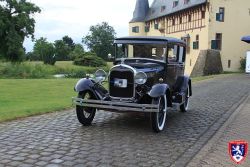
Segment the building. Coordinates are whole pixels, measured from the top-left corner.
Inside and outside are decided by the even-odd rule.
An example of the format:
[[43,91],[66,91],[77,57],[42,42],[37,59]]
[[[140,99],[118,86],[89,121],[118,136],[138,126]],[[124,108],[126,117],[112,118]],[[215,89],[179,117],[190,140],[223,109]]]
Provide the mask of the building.
[[250,34],[250,0],[172,0],[154,0],[150,7],[148,0],[137,0],[136,5],[132,19],[129,24],[129,36],[166,36],[180,38],[186,41],[187,45],[186,74],[190,75],[193,72],[194,68],[197,64],[199,57],[203,56],[204,51],[212,50],[216,50],[220,53],[223,69],[225,71],[238,71],[240,66],[240,58],[245,56],[246,51],[250,48],[248,45],[241,42],[240,40],[242,36]]

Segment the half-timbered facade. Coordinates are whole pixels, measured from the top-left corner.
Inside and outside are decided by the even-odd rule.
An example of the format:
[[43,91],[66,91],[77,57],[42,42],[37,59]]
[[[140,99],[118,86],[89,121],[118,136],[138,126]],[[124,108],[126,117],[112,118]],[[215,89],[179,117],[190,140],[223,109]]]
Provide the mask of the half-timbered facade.
[[161,36],[174,37],[182,39],[187,42],[187,51],[186,74],[190,75],[200,55],[200,51],[205,50],[214,49],[220,51],[224,71],[238,71],[240,64],[240,58],[245,56],[245,53],[248,48],[246,44],[240,42],[241,35],[242,36],[250,34],[250,0],[241,0],[240,2],[236,0],[160,0],[156,0],[149,6],[148,0],[137,0],[133,18],[130,22],[129,31],[129,36]]

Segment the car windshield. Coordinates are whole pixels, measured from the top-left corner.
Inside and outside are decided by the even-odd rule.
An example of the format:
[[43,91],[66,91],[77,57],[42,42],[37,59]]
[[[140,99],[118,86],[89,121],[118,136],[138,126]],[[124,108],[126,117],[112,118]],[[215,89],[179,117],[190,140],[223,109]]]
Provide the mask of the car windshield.
[[146,58],[158,60],[165,61],[166,57],[166,51],[167,53],[166,46],[162,45],[143,44],[117,44],[116,47],[116,54],[115,58],[117,59],[124,58]]

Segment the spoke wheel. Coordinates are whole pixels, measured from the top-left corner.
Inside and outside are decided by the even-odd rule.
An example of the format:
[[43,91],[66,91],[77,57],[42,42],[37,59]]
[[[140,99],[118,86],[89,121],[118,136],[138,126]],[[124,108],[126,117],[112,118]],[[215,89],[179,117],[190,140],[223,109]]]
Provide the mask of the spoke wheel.
[[166,121],[167,109],[167,100],[166,95],[160,97],[156,99],[154,99],[152,100],[152,104],[157,104],[159,106],[158,109],[159,111],[155,113],[151,113],[151,123],[153,131],[157,133],[163,131],[165,126]]
[[[76,106],[76,109],[77,117],[80,123],[84,125],[84,126],[88,126],[91,125],[92,122],[95,116],[96,110],[96,108],[86,107],[80,106]],[[88,91],[80,93],[79,93],[78,97],[84,99],[88,100],[89,99],[95,99],[95,97],[92,92]]]
[[189,107],[189,85],[188,87],[185,94],[185,101],[180,107],[180,111],[183,112],[187,112]]

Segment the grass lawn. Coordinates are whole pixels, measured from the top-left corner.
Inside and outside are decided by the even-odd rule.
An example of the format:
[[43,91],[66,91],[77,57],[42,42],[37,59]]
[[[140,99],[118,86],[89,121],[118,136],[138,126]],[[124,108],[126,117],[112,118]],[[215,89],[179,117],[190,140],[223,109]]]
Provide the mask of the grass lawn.
[[[73,90],[73,88],[76,83],[78,79],[0,79],[0,122],[39,114],[71,108],[71,97],[76,96],[76,94]],[[196,82],[221,76],[227,75],[229,74],[223,74],[221,75],[216,75],[193,78],[192,79],[193,82]]]
[[28,116],[40,114],[58,110],[66,109],[71,107],[71,98],[77,94],[73,90],[74,86],[78,79],[30,79],[0,79],[0,122]]

